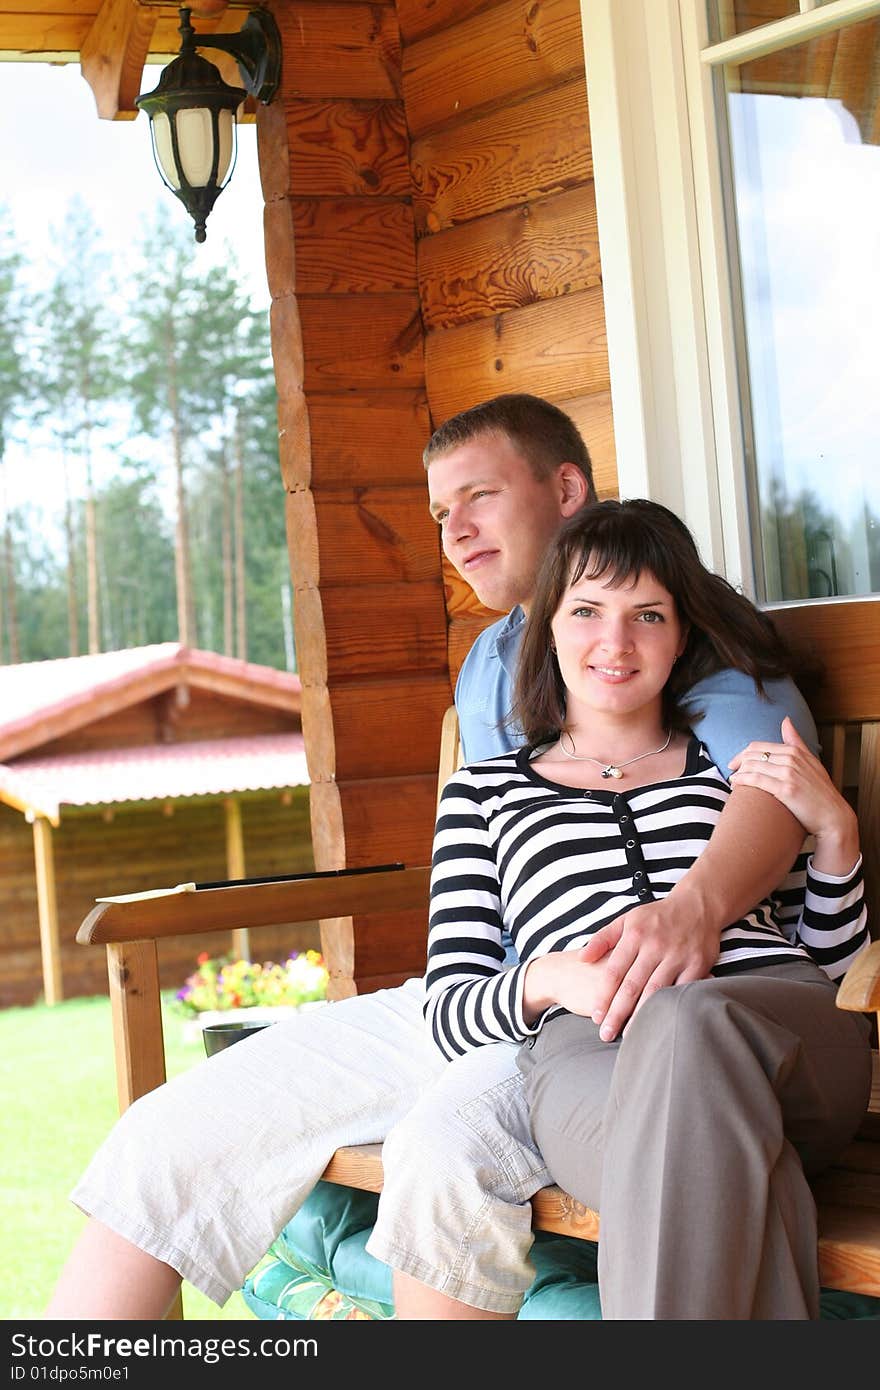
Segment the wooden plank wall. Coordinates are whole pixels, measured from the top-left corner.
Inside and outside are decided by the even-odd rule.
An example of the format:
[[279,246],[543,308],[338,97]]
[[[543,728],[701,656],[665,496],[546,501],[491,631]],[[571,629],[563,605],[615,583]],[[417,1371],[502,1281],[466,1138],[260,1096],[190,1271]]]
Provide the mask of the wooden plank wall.
[[[310,772],[314,853],[320,869],[430,857],[440,724],[462,656],[489,615],[442,561],[437,532],[428,518],[421,452],[433,426],[460,409],[502,391],[532,390],[559,403],[575,417],[590,443],[603,495],[617,488],[578,0],[500,0],[405,0],[365,5],[344,0],[292,0],[272,6],[283,35],[282,94],[257,116],[283,479],[285,483],[303,718]],[[402,917],[396,921],[323,924],[337,996],[394,983],[424,968],[424,922]]]
[[[530,391],[554,401],[573,415],[590,447],[600,494],[615,495],[617,484],[579,0],[503,0],[492,5],[461,4],[459,0],[397,0],[403,47],[403,88],[409,127],[429,406],[435,422],[501,391]],[[491,616],[479,608],[468,586],[445,566],[450,660],[453,679],[477,632]]]
[[[176,804],[170,817],[160,807],[120,807],[109,821],[99,812],[63,813],[60,827],[53,831],[64,997],[107,993],[107,969],[104,949],[85,949],[75,944],[75,933],[98,895],[141,891],[182,881],[208,881],[226,878],[224,807],[220,801]],[[0,892],[0,1007],[33,1003],[43,994],[32,829],[22,814],[0,804],[0,860],[4,867]],[[292,790],[285,805],[278,793],[241,797],[247,873],[253,876],[300,872],[313,867],[309,833],[308,787]],[[160,946],[160,976],[163,988],[178,988],[192,969],[201,950],[220,955],[230,949],[230,936],[226,935],[171,939]],[[303,927],[270,927],[251,932],[251,947],[255,960],[282,960],[293,950],[319,946],[317,924]]]
[[[436,531],[427,514],[420,453],[431,427],[427,404],[399,35],[393,3],[331,3],[327,0],[294,0],[272,6],[282,34],[284,56],[281,97],[257,116],[283,480],[285,484],[304,731],[309,759],[314,854],[318,868],[365,865],[395,859],[422,864],[430,851],[440,719],[451,697],[446,658],[446,619]],[[335,993],[350,993],[362,979],[373,989],[383,982],[383,953],[358,961],[349,922],[324,923],[325,945],[333,967]],[[423,963],[424,924],[401,921],[381,927],[413,938],[411,974]]]

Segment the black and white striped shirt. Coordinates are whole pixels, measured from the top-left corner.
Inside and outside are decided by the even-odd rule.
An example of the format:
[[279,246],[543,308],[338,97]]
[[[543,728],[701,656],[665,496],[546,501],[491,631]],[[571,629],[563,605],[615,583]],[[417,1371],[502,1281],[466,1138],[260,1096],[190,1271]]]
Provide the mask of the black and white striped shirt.
[[[436,1044],[448,1059],[495,1040],[522,1041],[564,1010],[556,1005],[528,1026],[522,1012],[523,977],[528,960],[551,951],[580,948],[594,931],[637,905],[666,897],[702,852],[732,790],[697,739],[691,737],[682,776],[627,791],[585,790],[552,783],[531,766],[529,748],[470,765],[449,778],[442,796],[434,839],[425,1013]],[[847,877],[833,877],[812,868],[809,839],[785,881],[772,896],[722,932],[715,975],[808,956],[837,981],[868,941],[860,859]],[[508,930],[521,962],[507,969],[501,935]]]

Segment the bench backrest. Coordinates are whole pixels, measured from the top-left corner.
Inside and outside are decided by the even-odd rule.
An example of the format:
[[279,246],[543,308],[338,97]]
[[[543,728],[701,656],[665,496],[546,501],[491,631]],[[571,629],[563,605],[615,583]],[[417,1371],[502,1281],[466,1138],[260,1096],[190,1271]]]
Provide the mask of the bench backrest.
[[821,679],[804,678],[800,683],[816,720],[822,745],[822,758],[836,786],[848,797],[858,814],[863,855],[870,931],[873,937],[880,937],[880,597],[861,600],[833,600],[775,607],[768,610],[780,632],[795,650],[821,667]]

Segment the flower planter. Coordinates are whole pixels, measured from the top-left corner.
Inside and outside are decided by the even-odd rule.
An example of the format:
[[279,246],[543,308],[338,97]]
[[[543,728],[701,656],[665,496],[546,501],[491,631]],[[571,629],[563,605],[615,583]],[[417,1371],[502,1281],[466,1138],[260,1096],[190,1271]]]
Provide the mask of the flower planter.
[[183,1042],[188,1043],[200,1042],[202,1029],[209,1024],[237,1021],[264,1021],[271,1022],[284,1020],[296,1012],[316,1009],[324,1006],[329,1001],[323,1000],[315,1000],[296,1005],[263,1006],[257,1005],[244,1008],[235,1008],[223,1010],[204,1010],[195,1017],[183,1021]]

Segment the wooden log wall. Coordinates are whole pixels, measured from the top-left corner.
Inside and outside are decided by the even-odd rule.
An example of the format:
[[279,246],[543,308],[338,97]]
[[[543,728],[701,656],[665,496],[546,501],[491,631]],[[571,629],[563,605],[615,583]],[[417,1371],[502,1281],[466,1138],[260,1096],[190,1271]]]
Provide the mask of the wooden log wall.
[[[528,391],[549,398],[573,416],[589,445],[600,495],[616,495],[617,482],[579,0],[506,0],[490,5],[462,4],[457,0],[398,0],[397,9],[403,43],[403,85],[409,131],[429,407],[434,422],[502,391]],[[477,632],[491,618],[476,602],[468,586],[445,565],[450,667],[453,680]]]
[[[437,531],[428,518],[421,451],[433,427],[451,414],[498,392],[528,390],[554,400],[574,415],[590,445],[602,494],[617,488],[578,0],[401,0],[363,5],[345,0],[279,0],[272,7],[282,33],[284,61],[280,96],[257,116],[283,479],[285,483],[303,718],[311,781],[312,834],[317,867],[428,861],[433,823],[440,724],[464,652],[490,615],[442,562]],[[322,924],[337,996],[395,983],[423,969],[425,921],[402,915],[395,919]]]
[[[63,814],[60,828],[52,830],[61,944],[61,965],[65,997],[107,993],[107,970],[104,949],[85,949],[75,943],[75,932],[99,895],[136,892],[184,881],[211,881],[226,878],[224,807],[220,799],[208,802],[177,802],[168,815],[162,806],[117,808],[110,820],[94,811]],[[4,866],[0,894],[0,1007],[33,1003],[41,996],[41,967],[32,830],[22,814],[0,804],[0,861]],[[309,827],[308,788],[298,788],[283,799],[278,792],[240,798],[247,872],[252,876],[305,872],[313,866]],[[225,954],[231,945],[228,934],[172,939],[160,945],[160,977],[163,988],[178,988],[194,967],[198,953]],[[252,956],[259,960],[282,960],[292,951],[319,946],[318,926],[270,927],[251,931]]]

